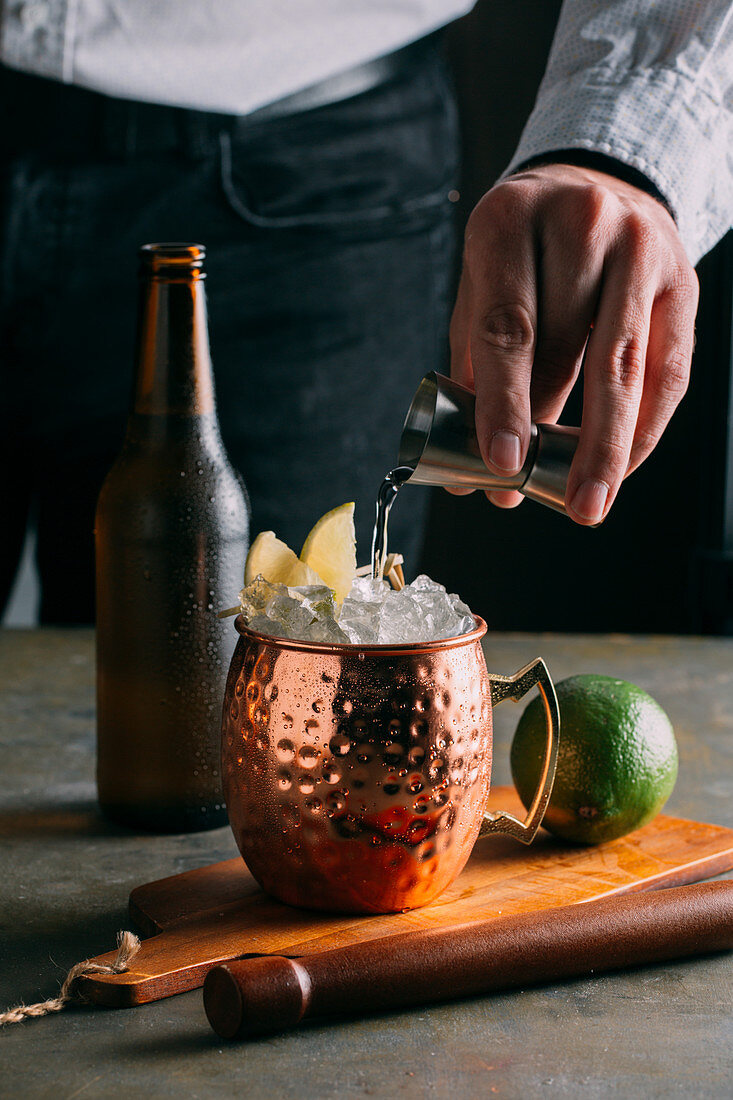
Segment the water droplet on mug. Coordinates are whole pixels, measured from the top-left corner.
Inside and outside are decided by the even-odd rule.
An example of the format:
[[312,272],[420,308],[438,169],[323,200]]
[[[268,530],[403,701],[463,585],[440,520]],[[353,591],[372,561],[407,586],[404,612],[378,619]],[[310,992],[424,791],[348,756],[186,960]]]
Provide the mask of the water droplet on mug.
[[390,766],[394,766],[399,759],[403,754],[403,748],[401,744],[393,741],[388,743],[385,747],[385,762]]
[[277,753],[280,759],[285,762],[289,762],[293,760],[295,755],[295,748],[293,742],[286,738],[282,738],[277,745]]
[[408,761],[412,766],[417,767],[421,765],[425,756],[425,749],[421,746],[415,746],[408,752]]
[[326,783],[331,784],[337,783],[341,778],[341,772],[335,767],[333,763],[324,765],[323,772],[323,778]]
[[299,812],[295,803],[291,802],[284,802],[281,806],[281,815],[286,825],[295,825],[299,820]]
[[337,790],[330,793],[326,798],[325,802],[328,815],[332,816],[343,812],[346,807],[346,799],[342,791]]
[[301,765],[306,768],[313,768],[316,764],[320,756],[320,751],[312,745],[302,745],[298,752],[298,760]]
[[408,826],[407,835],[408,841],[413,844],[417,844],[424,840],[428,834],[430,829],[429,821],[415,821]]
[[428,778],[433,783],[440,779],[445,769],[445,762],[443,758],[438,756],[432,760],[428,766]]
[[337,756],[345,756],[351,748],[351,739],[342,733],[338,733],[330,740],[329,747],[332,753]]

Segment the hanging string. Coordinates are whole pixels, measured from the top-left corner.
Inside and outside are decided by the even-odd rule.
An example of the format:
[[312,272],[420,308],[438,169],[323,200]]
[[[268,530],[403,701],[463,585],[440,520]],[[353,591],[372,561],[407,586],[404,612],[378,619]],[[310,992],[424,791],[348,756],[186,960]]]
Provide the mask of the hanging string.
[[75,987],[80,978],[94,974],[119,974],[128,970],[129,964],[141,948],[139,937],[128,931],[119,932],[117,937],[118,949],[115,958],[111,964],[107,965],[95,963],[88,960],[75,964],[68,973],[62,985],[58,996],[32,1005],[19,1005],[0,1014],[0,1026],[18,1022],[27,1018],[38,1017],[59,1011],[72,1002],[82,1003],[86,1000]]

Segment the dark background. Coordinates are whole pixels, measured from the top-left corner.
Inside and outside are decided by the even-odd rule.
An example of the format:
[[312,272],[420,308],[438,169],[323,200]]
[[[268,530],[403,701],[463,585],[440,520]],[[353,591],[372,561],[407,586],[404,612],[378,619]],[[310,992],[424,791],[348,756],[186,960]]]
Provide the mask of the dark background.
[[[423,562],[426,571],[462,596],[496,630],[510,630],[733,633],[733,502],[730,498],[733,473],[730,418],[732,234],[700,263],[701,299],[691,386],[657,450],[624,485],[608,519],[599,529],[582,529],[565,518],[528,501],[513,511],[496,510],[480,493],[458,498],[436,490]],[[510,5],[480,0],[473,12],[450,29],[448,45],[460,101],[464,134],[464,172],[460,205],[463,218],[506,167],[535,100],[560,8],[559,0],[516,0]],[[577,386],[562,419],[567,424],[580,424],[581,390]]]

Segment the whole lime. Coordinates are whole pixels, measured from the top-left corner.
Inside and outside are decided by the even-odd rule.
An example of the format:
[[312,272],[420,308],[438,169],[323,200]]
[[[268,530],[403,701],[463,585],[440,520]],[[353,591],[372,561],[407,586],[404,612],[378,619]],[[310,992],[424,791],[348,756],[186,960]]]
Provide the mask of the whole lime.
[[[571,677],[556,684],[561,721],[561,729],[556,778],[542,826],[560,838],[583,844],[593,844],[615,839],[644,825],[658,813],[673,790],[678,770],[678,753],[673,730],[667,714],[647,692],[632,683],[602,675],[587,674]],[[546,737],[543,704],[538,696],[527,706],[518,723],[511,749],[511,770],[519,796],[527,808],[538,785]]]

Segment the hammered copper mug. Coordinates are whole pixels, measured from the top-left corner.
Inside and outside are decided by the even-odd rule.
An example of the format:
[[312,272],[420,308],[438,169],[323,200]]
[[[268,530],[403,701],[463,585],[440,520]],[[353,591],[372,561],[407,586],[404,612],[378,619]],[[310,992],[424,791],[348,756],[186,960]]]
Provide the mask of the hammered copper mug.
[[[404,910],[429,903],[461,872],[479,833],[504,833],[528,844],[537,832],[552,790],[559,738],[559,715],[554,687],[543,661],[538,658],[510,678],[487,672],[480,641],[487,627],[478,616],[474,631],[451,639],[419,644],[387,645],[328,645],[271,637],[248,630],[240,615],[235,622],[240,635],[230,668],[224,704],[222,759],[224,791],[235,840],[249,869],[267,893],[293,906],[345,912],[380,913]],[[524,822],[507,813],[487,813],[492,757],[492,705],[506,698],[520,699],[535,683],[543,697],[547,728],[547,741],[539,786]]]

